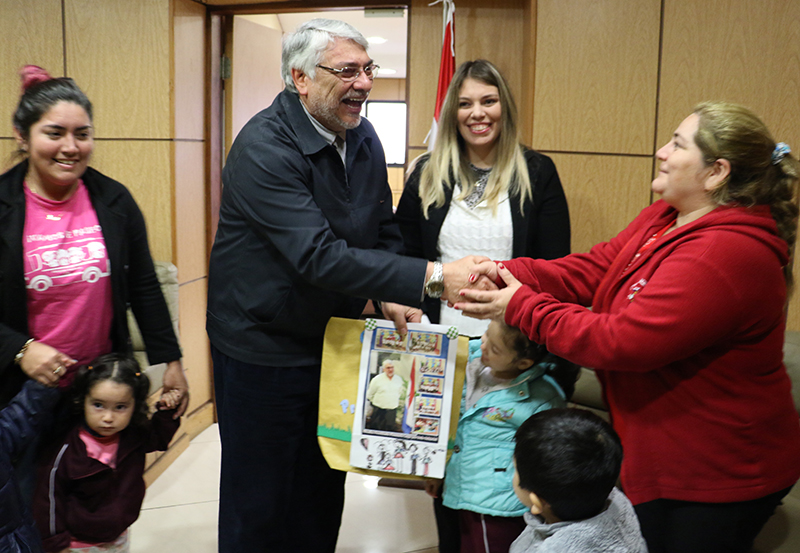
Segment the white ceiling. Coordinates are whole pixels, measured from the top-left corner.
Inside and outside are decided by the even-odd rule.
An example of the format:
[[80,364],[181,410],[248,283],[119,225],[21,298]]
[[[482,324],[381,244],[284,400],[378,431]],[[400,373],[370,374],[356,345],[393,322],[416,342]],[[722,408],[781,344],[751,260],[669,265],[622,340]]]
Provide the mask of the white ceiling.
[[[274,28],[276,16],[281,30],[285,33],[294,31],[300,24],[317,17],[342,20],[354,26],[367,38],[378,36],[388,40],[383,44],[370,44],[369,54],[380,67],[378,78],[406,78],[407,23],[407,9],[372,9],[368,11],[377,15],[365,15],[365,9],[357,10],[335,10],[320,12],[282,13],[274,15],[257,16],[249,15],[245,18]],[[383,69],[394,69],[396,73],[391,74]],[[402,17],[386,15],[384,14],[401,14]]]

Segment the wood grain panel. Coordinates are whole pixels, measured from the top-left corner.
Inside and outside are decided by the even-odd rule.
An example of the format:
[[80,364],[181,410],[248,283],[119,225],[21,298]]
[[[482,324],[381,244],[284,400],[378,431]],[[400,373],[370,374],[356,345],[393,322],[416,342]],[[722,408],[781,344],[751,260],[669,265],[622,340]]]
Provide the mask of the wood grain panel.
[[64,0],[65,12],[67,74],[77,81],[94,104],[96,136],[106,138],[168,138],[172,135],[170,65],[170,0]]
[[532,118],[534,110],[536,45],[538,14],[538,0],[526,0],[523,5],[522,32],[522,67],[520,73],[522,84],[521,96],[517,100],[517,105],[520,116],[519,126],[522,143],[530,145],[533,140],[533,123]]
[[[723,100],[744,104],[761,116],[777,141],[784,141],[795,147],[800,144],[800,103],[797,99],[797,92],[800,87],[800,3],[777,0],[766,0],[756,3],[727,0],[710,0],[701,4],[688,0],[671,0],[665,4],[662,69],[658,119],[658,143],[663,144],[696,104],[705,100]],[[800,296],[796,293],[790,300],[787,328],[800,331]],[[795,260],[794,269],[796,282],[800,275],[799,264]]]
[[203,139],[205,130],[206,98],[205,100],[206,80],[205,7],[190,0],[174,0],[173,29],[174,132],[174,138],[184,138]]
[[404,169],[401,167],[387,167],[389,185],[392,191],[393,201],[393,206],[396,207],[398,203],[404,187]]
[[[513,95],[518,102],[522,96],[522,55],[525,11],[524,6],[528,0],[498,0],[488,3],[478,0],[460,0],[455,11],[456,66],[468,60],[483,58],[495,63],[509,82]],[[442,44],[442,9],[440,5],[429,7],[426,0],[412,0],[409,12],[409,147],[425,147],[424,141],[432,123]]]
[[[211,365],[209,344],[205,328],[207,285],[207,280],[203,278],[181,285],[179,291],[179,313],[180,341],[183,354],[183,361],[190,387],[191,396],[188,412],[192,411],[212,399]],[[179,271],[179,280],[184,280]]]
[[235,17],[233,27],[233,42],[231,92],[227,96],[232,105],[231,128],[232,140],[252,116],[270,105],[276,96],[283,88],[280,66],[281,61],[281,32],[277,30],[254,23],[241,17]]
[[791,297],[789,302],[787,320],[787,330],[800,330],[800,295],[797,291],[797,287],[800,282],[800,265],[795,259],[793,272],[795,285],[795,292]]
[[408,106],[409,128],[408,141],[409,147],[425,147],[424,141],[432,124],[442,44],[442,9],[440,5],[429,7],[427,0],[412,0],[408,14],[409,21],[408,38]]
[[664,38],[658,128],[659,145],[666,142],[676,126],[688,115],[695,104],[705,100],[724,100],[745,104],[761,116],[777,140],[800,146],[800,103],[797,96],[800,85],[800,1],[764,0],[760,2],[742,2],[735,0],[711,0],[701,3],[691,0],[671,0],[665,3],[664,24]]
[[0,138],[0,173],[4,172],[23,159],[18,157],[14,154],[17,150],[17,144],[15,140],[10,138]]
[[0,34],[2,41],[0,48],[0,137],[13,137],[11,119],[20,98],[20,80],[17,72],[23,65],[30,64],[38,65],[46,69],[54,76],[63,76],[62,29],[62,19],[61,0],[1,0],[0,5]]
[[194,141],[188,142],[176,141],[173,143],[175,186],[175,224],[176,248],[175,255],[180,283],[207,276],[207,240],[205,164],[205,143]]
[[641,0],[635,3],[624,0],[538,0],[535,91],[533,122],[533,147],[545,150],[639,154],[652,154],[656,103],[660,15],[660,0]]
[[571,222],[572,252],[587,252],[594,244],[611,239],[628,225],[641,210],[650,204],[650,190],[652,163],[650,158],[609,155],[561,154],[548,153],[557,167],[568,201]]
[[380,78],[376,78],[373,82],[373,87],[368,98],[372,100],[401,101],[405,100],[406,80],[404,79]]
[[173,251],[173,208],[171,150],[171,143],[167,141],[118,141],[96,140],[91,166],[122,183],[131,191],[145,218],[152,257],[157,260],[175,262]]

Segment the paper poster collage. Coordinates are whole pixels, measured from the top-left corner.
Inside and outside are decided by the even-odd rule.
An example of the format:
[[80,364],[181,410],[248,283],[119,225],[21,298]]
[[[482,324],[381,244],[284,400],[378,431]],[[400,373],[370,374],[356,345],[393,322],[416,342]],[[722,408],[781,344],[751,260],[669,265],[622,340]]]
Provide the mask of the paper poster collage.
[[456,353],[456,336],[449,337],[446,326],[409,324],[409,331],[405,337],[396,332],[392,322],[369,320],[363,336],[359,380],[359,393],[351,441],[350,464],[354,467],[419,476],[442,477],[445,467]]

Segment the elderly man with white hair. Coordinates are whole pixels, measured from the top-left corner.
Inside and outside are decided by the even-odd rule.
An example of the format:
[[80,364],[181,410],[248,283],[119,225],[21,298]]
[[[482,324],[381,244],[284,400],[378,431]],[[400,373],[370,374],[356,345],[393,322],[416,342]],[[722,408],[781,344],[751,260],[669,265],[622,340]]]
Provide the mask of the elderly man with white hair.
[[211,344],[222,455],[219,516],[219,552],[334,552],[344,503],[344,473],[330,469],[320,451],[316,436],[321,352],[325,328],[331,316],[358,318],[368,298],[383,301],[384,314],[393,319],[400,332],[422,315],[418,307],[424,294],[452,296],[467,280],[470,262],[444,265],[396,255],[402,248],[402,237],[393,221],[392,202],[383,149],[373,127],[359,116],[379,68],[367,54],[367,41],[356,29],[340,21],[317,19],[305,23],[283,41],[282,72],[286,87],[267,108],[251,118],[234,141],[225,165],[218,229],[210,258],[207,328]]

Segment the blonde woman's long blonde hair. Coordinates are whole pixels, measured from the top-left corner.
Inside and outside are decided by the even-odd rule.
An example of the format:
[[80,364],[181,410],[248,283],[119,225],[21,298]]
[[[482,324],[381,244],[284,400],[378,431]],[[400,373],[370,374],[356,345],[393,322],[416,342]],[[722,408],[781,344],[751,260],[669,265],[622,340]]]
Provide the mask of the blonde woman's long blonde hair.
[[430,207],[442,207],[445,202],[445,187],[452,189],[457,182],[462,190],[456,198],[464,198],[474,190],[476,184],[470,168],[464,140],[459,133],[457,116],[460,92],[465,79],[470,78],[498,89],[501,111],[501,129],[495,145],[496,154],[494,164],[483,196],[490,207],[495,211],[502,194],[507,191],[510,197],[518,196],[521,212],[525,202],[532,197],[531,185],[517,124],[518,115],[516,105],[507,83],[497,68],[489,60],[466,61],[458,68],[448,89],[440,115],[439,129],[433,151],[420,157],[412,163],[411,172],[423,156],[428,157],[420,178],[420,196],[423,215],[427,218]]

